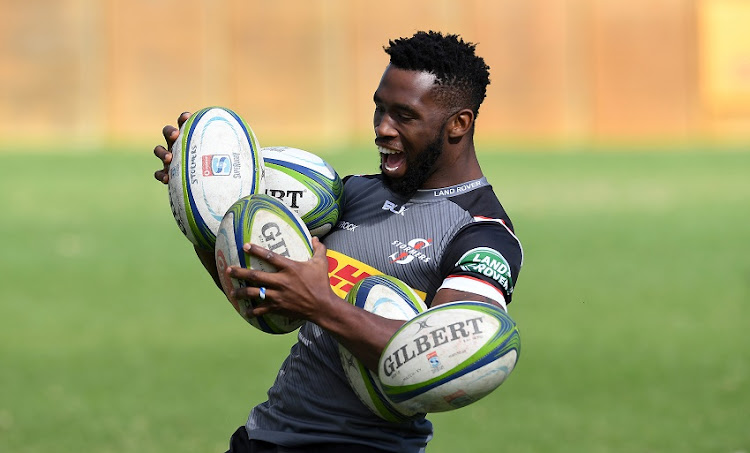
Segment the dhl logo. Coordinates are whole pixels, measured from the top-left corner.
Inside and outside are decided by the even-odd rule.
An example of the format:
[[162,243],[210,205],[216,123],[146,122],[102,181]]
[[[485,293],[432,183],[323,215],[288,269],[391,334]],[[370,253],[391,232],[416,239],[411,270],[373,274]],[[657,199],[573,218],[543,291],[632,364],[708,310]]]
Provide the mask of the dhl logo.
[[[340,298],[345,298],[348,293],[354,285],[364,278],[374,275],[383,275],[383,273],[375,268],[353,258],[333,250],[327,249],[328,269],[328,274],[331,288]],[[426,297],[426,293],[415,289],[415,292],[424,300]]]

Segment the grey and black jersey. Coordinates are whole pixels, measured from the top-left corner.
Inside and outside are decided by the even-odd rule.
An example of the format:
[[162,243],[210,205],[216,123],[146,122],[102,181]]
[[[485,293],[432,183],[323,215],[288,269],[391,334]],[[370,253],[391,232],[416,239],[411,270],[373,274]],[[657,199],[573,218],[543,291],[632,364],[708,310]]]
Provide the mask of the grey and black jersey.
[[[347,258],[341,267],[329,253],[329,275],[332,287],[341,295],[360,279],[370,274],[357,267],[357,262],[401,280],[423,294],[428,307],[439,288],[447,288],[478,294],[494,300],[505,307],[510,303],[523,259],[521,244],[515,235],[511,221],[485,178],[439,189],[421,190],[407,200],[388,190],[380,175],[345,177],[345,204],[342,217],[332,231],[323,240],[330,253]],[[422,416],[402,423],[387,422],[372,413],[350,388],[340,363],[337,341],[316,325],[308,322],[300,329],[297,342],[292,348],[268,394],[268,400],[252,410],[246,425],[250,437],[286,446],[298,446],[321,442],[359,443],[389,451],[422,452],[432,436],[432,424]]]

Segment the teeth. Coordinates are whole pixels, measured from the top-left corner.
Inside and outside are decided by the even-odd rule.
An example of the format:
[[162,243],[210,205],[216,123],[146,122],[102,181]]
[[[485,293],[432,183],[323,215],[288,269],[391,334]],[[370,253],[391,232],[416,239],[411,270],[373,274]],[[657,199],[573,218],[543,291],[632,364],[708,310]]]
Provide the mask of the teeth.
[[397,154],[401,152],[387,148],[380,146],[378,146],[378,149],[381,154]]

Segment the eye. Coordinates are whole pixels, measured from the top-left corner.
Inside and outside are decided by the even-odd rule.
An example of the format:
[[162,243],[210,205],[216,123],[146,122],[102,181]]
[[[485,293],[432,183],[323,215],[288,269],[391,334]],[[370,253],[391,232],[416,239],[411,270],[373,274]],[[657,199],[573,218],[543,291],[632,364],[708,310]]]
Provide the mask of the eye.
[[401,122],[405,121],[409,121],[413,119],[414,115],[406,109],[400,108],[394,108],[391,112],[391,116],[396,120]]

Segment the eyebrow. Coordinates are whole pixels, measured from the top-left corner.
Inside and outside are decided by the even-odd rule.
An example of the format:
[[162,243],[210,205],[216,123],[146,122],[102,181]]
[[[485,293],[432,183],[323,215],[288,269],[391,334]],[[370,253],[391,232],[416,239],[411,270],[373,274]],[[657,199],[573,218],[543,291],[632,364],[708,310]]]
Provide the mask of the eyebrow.
[[[393,103],[392,108],[402,112],[408,113],[415,116],[418,116],[418,112],[412,107],[406,104],[400,103]],[[382,99],[375,93],[373,96],[373,100],[376,104],[378,103],[382,103]]]

